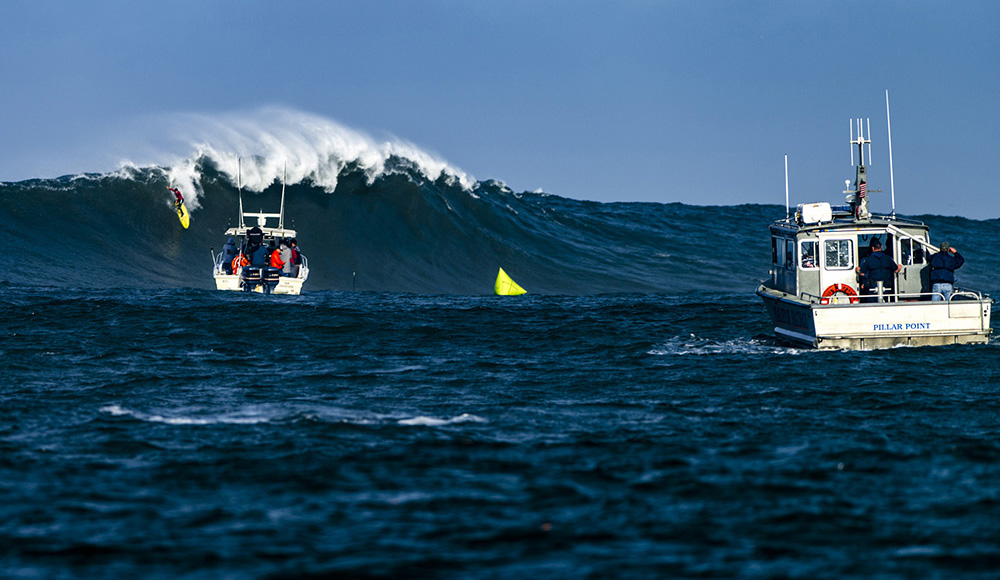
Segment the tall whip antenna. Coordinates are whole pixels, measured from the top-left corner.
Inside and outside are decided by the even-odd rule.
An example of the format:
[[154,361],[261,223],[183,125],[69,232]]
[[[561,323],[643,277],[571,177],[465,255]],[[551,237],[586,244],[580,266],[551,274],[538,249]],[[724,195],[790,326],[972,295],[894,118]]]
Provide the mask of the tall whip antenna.
[[889,99],[888,90],[886,90],[887,126],[888,135],[889,155],[890,181],[891,205],[892,209],[891,214],[895,218],[895,208],[894,187],[892,155],[891,134],[891,126],[889,110]]
[[239,157],[237,157],[238,165],[238,184],[239,206],[239,227],[245,228],[243,208],[242,198],[241,183],[241,161]]
[[285,185],[287,166],[287,161],[285,161],[283,166],[282,185],[281,203],[280,207],[279,216],[279,223],[278,225],[279,229],[283,229],[284,210],[285,194]]
[[790,218],[789,199],[788,171],[788,166],[787,153],[784,157],[785,167],[785,175],[786,213],[786,219]]

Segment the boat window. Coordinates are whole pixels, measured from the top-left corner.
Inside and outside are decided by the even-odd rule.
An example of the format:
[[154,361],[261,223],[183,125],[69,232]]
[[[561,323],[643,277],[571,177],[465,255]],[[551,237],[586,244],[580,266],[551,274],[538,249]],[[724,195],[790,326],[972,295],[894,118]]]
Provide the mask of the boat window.
[[778,239],[773,237],[772,238],[772,264],[778,264]]
[[818,248],[818,241],[814,240],[805,240],[800,243],[800,267],[803,269],[814,269],[818,268],[818,262],[817,258]]
[[790,269],[794,269],[795,245],[794,240],[786,239],[785,242],[785,268]]
[[900,239],[900,261],[902,265],[918,265],[924,263],[924,248],[917,240],[907,239]]
[[853,249],[852,240],[846,239],[836,239],[834,240],[826,240],[824,249],[825,259],[825,268],[830,269],[848,269],[853,267]]
[[893,255],[893,235],[882,231],[881,233],[867,233],[858,235],[859,261],[863,260],[871,254],[871,242],[877,238],[882,246],[884,252],[891,256]]

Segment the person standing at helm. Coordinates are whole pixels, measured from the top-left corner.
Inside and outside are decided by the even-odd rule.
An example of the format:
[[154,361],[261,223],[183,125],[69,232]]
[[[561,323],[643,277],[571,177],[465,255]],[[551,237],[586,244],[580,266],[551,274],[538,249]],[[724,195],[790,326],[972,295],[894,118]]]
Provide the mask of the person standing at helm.
[[930,274],[929,279],[932,286],[932,301],[949,301],[953,291],[953,285],[955,281],[954,271],[964,265],[964,259],[955,248],[946,242],[940,244],[940,251],[932,256],[930,260]]
[[[883,282],[883,290],[892,289],[894,276],[901,270],[901,266],[896,263],[890,256],[882,251],[882,244],[877,238],[873,238],[870,244],[871,254],[863,259],[856,270],[860,277],[860,286],[862,290],[862,294],[870,296],[877,293],[877,282]],[[860,302],[875,302],[872,298],[864,299]]]

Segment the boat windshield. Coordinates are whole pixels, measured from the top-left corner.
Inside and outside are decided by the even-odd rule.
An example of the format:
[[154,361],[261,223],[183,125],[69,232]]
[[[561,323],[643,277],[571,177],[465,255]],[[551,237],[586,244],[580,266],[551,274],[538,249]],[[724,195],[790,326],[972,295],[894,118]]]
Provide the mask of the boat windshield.
[[863,233],[858,235],[859,261],[862,260],[871,254],[871,245],[875,239],[881,244],[883,251],[891,256],[893,255],[893,235],[886,232],[880,232],[878,233]]
[[915,265],[924,263],[924,247],[918,242],[909,238],[900,240],[900,261],[902,265]]

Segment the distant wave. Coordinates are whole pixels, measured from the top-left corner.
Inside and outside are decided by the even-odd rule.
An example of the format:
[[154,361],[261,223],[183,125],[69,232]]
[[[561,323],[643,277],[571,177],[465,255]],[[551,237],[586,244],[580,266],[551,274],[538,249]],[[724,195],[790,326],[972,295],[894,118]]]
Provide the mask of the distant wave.
[[[297,229],[301,247],[310,260],[311,274],[304,291],[353,290],[451,294],[489,294],[500,266],[531,294],[590,294],[614,292],[751,292],[771,267],[767,225],[785,209],[770,205],[703,207],[672,203],[603,203],[575,200],[539,192],[514,192],[499,181],[478,181],[433,155],[399,140],[380,142],[321,117],[280,109],[266,109],[246,115],[180,117],[178,133],[189,153],[163,165],[126,164],[116,171],[0,184],[0,225],[22,242],[0,279],[15,284],[90,287],[166,287],[213,288],[210,247],[218,251],[237,216],[237,158],[242,159],[243,202],[247,210],[278,210],[282,167],[287,163],[286,225]],[[983,242],[999,237],[1000,220],[981,221],[939,216],[917,216],[932,226],[932,241],[948,240],[968,257],[959,282],[988,291],[998,286],[993,276],[1000,260]],[[173,212],[168,184],[184,190],[192,210],[190,229],[182,231]],[[628,188],[628,177],[621,176],[621,189]]]

